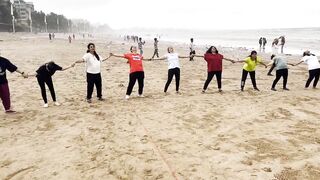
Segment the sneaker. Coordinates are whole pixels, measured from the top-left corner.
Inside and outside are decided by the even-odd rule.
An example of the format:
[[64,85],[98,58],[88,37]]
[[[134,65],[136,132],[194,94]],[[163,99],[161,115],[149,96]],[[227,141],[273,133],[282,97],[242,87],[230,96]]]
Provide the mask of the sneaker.
[[55,107],[56,106],[60,106],[61,104],[58,102],[54,102]]
[[105,99],[101,97],[99,97],[98,100],[101,101],[105,101]]
[[271,88],[272,91],[278,91],[274,88]]
[[91,99],[87,99],[87,103],[92,103],[92,100]]
[[223,92],[222,89],[219,89],[218,92],[221,92],[219,93]]
[[291,89],[285,88],[282,89],[288,91]]
[[10,109],[8,110],[4,111],[7,113],[16,113],[16,111]]
[[46,102],[43,106],[44,108],[48,108],[48,104]]
[[143,98],[144,96],[145,95],[139,94],[138,97]]
[[269,76],[273,76],[274,75],[270,73],[266,74]]
[[125,100],[127,100],[131,97],[128,95],[127,95],[125,96]]
[[206,91],[207,90],[202,90],[201,94],[202,92],[204,94]]
[[261,91],[256,87],[255,86],[254,90],[259,91]]
[[176,91],[176,94],[180,95],[182,93],[180,91]]

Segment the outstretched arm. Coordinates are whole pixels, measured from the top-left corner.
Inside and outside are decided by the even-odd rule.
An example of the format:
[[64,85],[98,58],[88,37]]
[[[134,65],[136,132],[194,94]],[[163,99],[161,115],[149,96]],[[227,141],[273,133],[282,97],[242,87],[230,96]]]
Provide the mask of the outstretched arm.
[[177,56],[180,58],[187,58],[194,57],[194,55],[191,55],[187,56]]
[[111,56],[122,58],[126,58],[122,55],[117,55],[112,53],[111,52],[109,57],[113,57]]
[[165,60],[167,58],[164,57],[160,57],[162,58],[151,58],[151,60]]
[[204,56],[202,55],[197,55],[195,54],[192,56],[196,57],[200,57],[204,58]]
[[103,62],[107,60],[112,56],[110,54],[109,57],[106,58],[101,61]]
[[26,77],[27,79],[28,75],[24,73],[24,72],[17,69],[16,68],[16,72],[20,73],[25,79]]
[[259,63],[265,66],[266,69],[268,67],[265,63],[261,62]]
[[303,62],[305,61],[301,61],[295,64],[292,65],[295,66],[296,66],[302,63]]
[[73,62],[76,64],[77,63],[84,63],[86,61],[83,59]]
[[237,61],[227,58],[222,58],[225,60],[230,62],[235,63]]
[[75,66],[76,63],[73,63],[69,66],[64,68],[63,67],[61,71],[64,71],[71,68]]

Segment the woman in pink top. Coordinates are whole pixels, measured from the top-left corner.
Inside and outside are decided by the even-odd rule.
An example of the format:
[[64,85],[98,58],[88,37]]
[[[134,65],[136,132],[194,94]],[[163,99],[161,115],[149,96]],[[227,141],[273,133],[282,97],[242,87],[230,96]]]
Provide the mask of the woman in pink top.
[[207,62],[208,72],[207,78],[204,85],[202,92],[205,93],[209,84],[214,76],[215,74],[216,76],[218,86],[219,92],[222,92],[221,88],[222,88],[221,80],[222,76],[222,60],[226,60],[231,62],[234,63],[235,61],[224,57],[224,56],[220,54],[215,46],[211,46],[203,56],[197,55],[194,56],[199,57],[203,57],[206,62]]

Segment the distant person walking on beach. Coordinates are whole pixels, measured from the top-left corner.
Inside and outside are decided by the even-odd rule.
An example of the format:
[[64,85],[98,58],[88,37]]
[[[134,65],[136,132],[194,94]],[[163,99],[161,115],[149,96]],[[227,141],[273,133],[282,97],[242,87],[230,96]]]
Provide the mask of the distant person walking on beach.
[[281,48],[281,54],[283,54],[283,50],[285,43],[285,36],[280,36],[279,39],[279,44]]
[[28,74],[28,77],[32,76],[36,76],[37,78],[37,80],[41,90],[41,93],[44,103],[43,107],[46,108],[48,107],[48,103],[47,98],[45,84],[47,85],[50,91],[52,99],[54,103],[54,105],[58,106],[61,104],[56,101],[56,96],[52,79],[52,77],[55,73],[57,71],[64,71],[70,68],[75,66],[75,63],[74,63],[69,66],[65,68],[63,68],[52,61],[46,63],[38,68],[38,69],[35,74]]
[[153,59],[155,55],[156,56],[159,57],[158,46],[158,42],[160,42],[156,39],[158,38],[154,38],[154,53],[152,57]]
[[274,80],[272,85],[271,90],[276,91],[278,91],[275,88],[276,84],[277,84],[281,77],[283,77],[283,90],[290,90],[287,88],[288,70],[288,64],[293,66],[293,64],[287,62],[283,57],[277,56],[273,54],[271,56],[272,63],[271,61],[267,66],[275,66],[276,70],[276,76],[275,80]]
[[52,39],[55,39],[55,33],[52,33]]
[[262,47],[264,53],[265,51],[265,47],[267,43],[267,40],[264,36],[262,39]]
[[82,60],[77,61],[74,63],[86,63],[87,81],[87,102],[90,103],[92,102],[92,95],[94,88],[94,84],[96,87],[98,100],[101,101],[105,101],[102,97],[102,88],[101,69],[101,62],[103,62],[110,58],[109,57],[104,59],[96,53],[95,46],[92,42],[87,45],[87,53],[83,56]]
[[263,38],[261,36],[259,39],[259,47],[261,53],[262,47],[262,42]]
[[50,32],[49,35],[49,40],[52,40],[52,36]]
[[190,58],[190,56],[181,56],[177,53],[175,53],[173,47],[168,47],[167,49],[168,53],[163,56],[163,57],[156,59],[151,58],[151,60],[167,60],[168,64],[168,78],[166,84],[165,83],[164,93],[167,93],[168,88],[172,81],[174,75],[175,76],[176,86],[176,93],[179,93],[180,77],[180,67],[179,58]]
[[272,53],[276,55],[277,53],[278,55],[278,45],[279,41],[278,38],[275,38],[272,43]]
[[23,72],[19,70],[18,69],[18,68],[7,59],[3,57],[0,56],[0,97],[2,101],[2,103],[6,113],[14,113],[15,111],[11,109],[11,104],[9,87],[7,78],[6,77],[6,70],[10,71],[11,72],[17,72],[21,74],[24,78],[27,78],[27,75]]
[[241,82],[241,91],[243,91],[244,90],[245,82],[247,78],[248,72],[250,75],[250,76],[254,90],[259,91],[256,84],[255,71],[257,65],[260,64],[264,65],[267,69],[267,65],[262,62],[261,58],[257,56],[257,52],[256,51],[252,51],[250,55],[244,60],[237,61],[237,62],[244,63],[245,63],[243,67]]
[[73,34],[73,40],[75,40],[75,34]]
[[204,84],[203,88],[202,93],[205,93],[207,89],[207,88],[214,76],[215,74],[216,76],[219,92],[222,92],[222,85],[221,81],[222,77],[222,61],[225,60],[235,63],[235,61],[224,57],[224,56],[220,54],[215,46],[210,46],[209,48],[203,56],[197,55],[194,56],[197,57],[202,57],[207,63],[207,72],[208,70],[207,78]]
[[190,48],[190,61],[193,61],[193,56],[191,56],[196,54],[194,46],[194,41],[192,37],[190,40],[189,50]]
[[138,47],[140,51],[140,55],[143,55],[143,46],[145,43],[145,41],[142,42],[142,38],[141,37],[139,38]]
[[72,39],[70,35],[69,34],[68,41],[69,39],[69,43],[71,43]]
[[305,85],[305,88],[308,88],[312,80],[314,79],[313,86],[313,88],[316,88],[317,84],[319,80],[320,74],[320,64],[318,58],[313,54],[309,52],[311,51],[306,51],[303,53],[303,57],[300,62],[294,65],[295,67],[303,62],[305,62],[308,66],[309,73],[309,77]]

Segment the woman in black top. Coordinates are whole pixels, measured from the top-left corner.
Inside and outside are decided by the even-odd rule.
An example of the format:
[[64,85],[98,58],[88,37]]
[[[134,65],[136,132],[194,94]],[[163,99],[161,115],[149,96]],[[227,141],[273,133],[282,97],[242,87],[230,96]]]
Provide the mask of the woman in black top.
[[51,61],[47,63],[39,67],[39,68],[36,72],[36,74],[28,75],[31,76],[36,76],[38,81],[38,83],[41,89],[42,99],[43,97],[44,103],[45,103],[43,107],[47,108],[48,106],[45,84],[47,84],[48,87],[50,91],[53,101],[56,106],[57,106],[61,105],[56,101],[56,98],[53,84],[52,79],[52,77],[56,71],[63,71],[75,66],[75,64],[74,63],[69,66],[65,68],[63,68],[52,61]]

